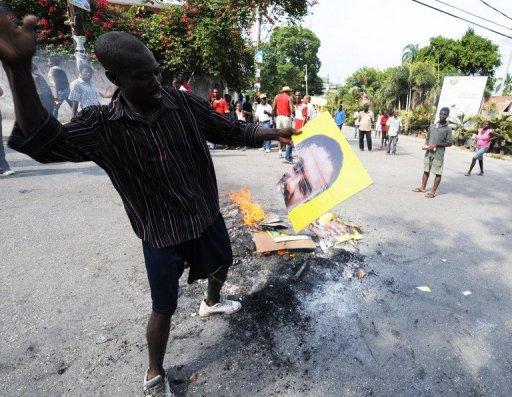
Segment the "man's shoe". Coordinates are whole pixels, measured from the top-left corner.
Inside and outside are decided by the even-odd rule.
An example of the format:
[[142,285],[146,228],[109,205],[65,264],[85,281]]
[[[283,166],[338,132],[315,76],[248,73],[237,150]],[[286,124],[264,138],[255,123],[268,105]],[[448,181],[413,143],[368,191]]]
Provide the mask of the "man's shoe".
[[270,149],[266,149],[265,152],[266,153],[270,153]]
[[257,150],[262,151],[266,150],[262,147]]
[[0,172],[0,177],[5,177],[10,176],[15,174],[15,171],[11,170],[7,170],[5,171],[1,173]]
[[279,150],[278,153],[278,158],[282,158],[283,157],[283,153],[282,150]]
[[144,378],[143,388],[144,396],[151,397],[172,397],[176,396],[172,392],[168,381],[166,376],[163,377],[159,375],[155,377],[150,380],[147,380],[147,375],[148,371],[146,371]]
[[216,314],[232,314],[240,310],[242,306],[240,302],[221,298],[220,302],[214,305],[210,306],[207,305],[206,300],[202,300],[199,310],[199,317],[205,317]]

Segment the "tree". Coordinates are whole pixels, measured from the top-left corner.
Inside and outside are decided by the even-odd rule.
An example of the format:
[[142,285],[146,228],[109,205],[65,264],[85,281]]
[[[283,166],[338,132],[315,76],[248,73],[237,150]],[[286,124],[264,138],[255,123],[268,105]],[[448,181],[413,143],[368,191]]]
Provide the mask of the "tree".
[[497,86],[495,90],[497,93],[501,92],[501,95],[507,96],[512,94],[512,75],[508,73],[504,79],[499,79],[501,80],[499,84]]
[[318,74],[321,64],[317,55],[320,45],[320,41],[316,35],[310,30],[299,26],[290,25],[280,28],[276,28],[273,32],[268,43],[263,44],[264,57],[261,74],[262,86],[261,90],[267,94],[274,95],[280,91],[283,85],[287,85],[295,89],[301,89],[304,93],[305,85],[305,65],[308,65],[308,85],[311,93],[321,93],[322,89],[322,81]]
[[407,62],[411,63],[416,61],[418,57],[419,53],[419,45],[417,44],[409,44],[403,49],[402,54],[402,61],[403,63]]
[[468,29],[464,36],[459,40],[448,39],[441,36],[438,36],[431,39],[429,45],[420,49],[418,57],[418,60],[429,61],[438,65],[443,74],[450,74],[455,73],[463,75],[472,75],[493,76],[495,71],[501,64],[499,49],[498,45],[487,39],[476,34],[473,29]]

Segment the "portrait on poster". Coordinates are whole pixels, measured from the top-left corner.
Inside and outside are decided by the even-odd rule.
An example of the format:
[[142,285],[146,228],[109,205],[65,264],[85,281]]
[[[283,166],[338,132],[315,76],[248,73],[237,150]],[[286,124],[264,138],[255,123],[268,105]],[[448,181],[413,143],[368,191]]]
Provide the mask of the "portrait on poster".
[[293,137],[294,146],[298,154],[298,159],[281,178],[278,183],[278,188],[283,197],[284,203],[288,211],[291,224],[296,232],[301,231],[321,216],[344,201],[372,184],[371,179],[345,138],[337,127],[329,113],[324,112],[313,119],[304,126],[301,134]]

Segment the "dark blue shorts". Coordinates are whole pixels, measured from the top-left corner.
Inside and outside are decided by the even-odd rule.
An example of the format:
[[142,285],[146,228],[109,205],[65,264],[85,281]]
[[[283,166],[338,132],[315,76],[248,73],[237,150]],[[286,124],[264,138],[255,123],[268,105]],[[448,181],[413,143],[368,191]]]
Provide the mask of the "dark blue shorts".
[[199,238],[176,245],[163,248],[156,248],[143,240],[143,249],[148,278],[150,286],[153,310],[157,313],[171,315],[175,312],[177,304],[179,280],[184,271],[185,261],[190,266],[188,281],[189,285],[198,279],[205,279],[222,267],[226,268],[232,265],[233,260],[230,239],[222,216],[220,212],[215,220],[203,233]]

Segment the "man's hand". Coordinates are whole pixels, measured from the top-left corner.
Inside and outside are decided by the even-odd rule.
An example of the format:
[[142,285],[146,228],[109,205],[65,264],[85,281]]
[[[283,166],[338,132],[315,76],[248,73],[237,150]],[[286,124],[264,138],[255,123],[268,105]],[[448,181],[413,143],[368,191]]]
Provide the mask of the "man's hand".
[[289,144],[291,141],[291,137],[294,135],[298,135],[302,133],[299,129],[298,131],[290,127],[286,128],[277,130],[278,132],[278,139],[280,143],[285,144]]
[[34,15],[25,16],[23,20],[23,25],[21,29],[15,26],[5,13],[0,13],[0,59],[5,66],[14,67],[21,65],[30,64],[33,56],[36,50],[36,42],[35,31],[37,19]]
[[436,144],[430,144],[426,147],[430,150],[435,150],[437,146]]

